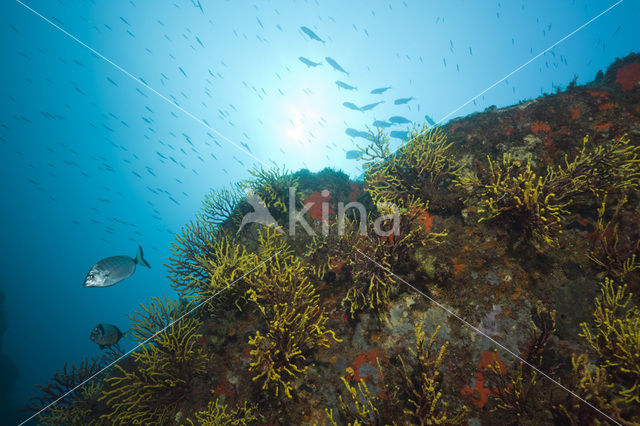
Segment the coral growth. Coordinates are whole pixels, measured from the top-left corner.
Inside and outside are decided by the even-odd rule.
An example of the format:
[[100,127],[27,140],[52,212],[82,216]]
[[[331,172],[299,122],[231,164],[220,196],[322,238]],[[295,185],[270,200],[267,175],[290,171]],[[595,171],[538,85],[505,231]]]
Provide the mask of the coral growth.
[[[195,416],[200,426],[246,426],[256,424],[262,417],[259,412],[257,404],[251,404],[244,402],[242,406],[239,406],[234,409],[230,409],[218,399],[209,402],[206,410],[197,412],[196,411]],[[195,424],[191,419],[186,420],[191,426]]]
[[207,356],[197,344],[199,321],[190,316],[176,317],[176,304],[168,299],[156,299],[147,307],[143,306],[144,313],[131,316],[134,323],[133,329],[137,338],[143,338],[151,332],[149,324],[161,324],[166,320],[174,323],[155,332],[153,343],[148,343],[139,350],[131,354],[131,364],[124,366],[117,365],[111,375],[104,380],[104,390],[100,400],[107,404],[110,411],[104,415],[105,419],[118,424],[164,423],[173,415],[179,402],[193,391],[199,375],[205,371]]
[[[618,282],[624,281],[628,274],[640,270],[640,230],[636,221],[628,220],[622,216],[622,209],[628,200],[626,195],[619,200],[610,219],[605,222],[607,197],[605,193],[601,206],[598,210],[598,219],[596,225],[596,234],[597,242],[596,246],[589,254],[589,258],[605,270],[608,276],[612,277]],[[619,232],[621,227],[624,232]]]
[[[401,367],[395,367],[395,378],[384,372],[378,360],[379,376],[381,380],[382,390],[377,396],[373,395],[363,379],[358,380],[354,386],[343,377],[341,378],[348,395],[347,399],[339,396],[341,409],[339,415],[349,424],[356,424],[376,425],[381,424],[460,425],[466,421],[468,410],[464,405],[455,415],[448,414],[448,404],[443,401],[443,394],[441,390],[442,376],[440,370],[446,355],[447,341],[436,352],[433,347],[439,326],[427,342],[422,323],[416,323],[414,329],[416,343],[414,348],[408,349],[411,355],[406,362],[400,354],[398,358]],[[325,410],[332,424],[336,425],[333,410]]]
[[[105,406],[98,399],[102,390],[102,386],[98,381],[97,377],[104,365],[104,360],[97,358],[85,358],[77,367],[74,363],[69,369],[66,362],[62,370],[58,370],[46,386],[36,385],[42,392],[42,396],[33,397],[26,409],[33,412],[47,409],[38,415],[38,423],[48,425],[73,424],[89,424],[96,416],[105,411]],[[85,381],[96,378],[96,382],[85,384]],[[51,407],[47,408],[52,403]]]
[[407,402],[410,408],[404,410],[411,422],[431,424],[445,424],[454,425],[461,424],[465,421],[468,409],[464,406],[461,407],[460,412],[452,416],[447,415],[447,403],[442,401],[443,395],[440,389],[442,380],[440,371],[449,342],[445,342],[436,353],[433,349],[434,341],[441,326],[438,326],[427,343],[426,334],[422,329],[422,323],[415,324],[415,334],[416,340],[415,349],[409,348],[413,357],[412,362],[408,364],[399,356],[405,380],[405,389],[408,394]]
[[198,218],[211,226],[218,227],[230,220],[237,225],[241,218],[239,214],[239,208],[240,204],[244,199],[244,195],[239,184],[234,184],[228,189],[213,190],[206,196],[202,203],[202,207]]
[[395,291],[396,277],[390,271],[395,269],[400,263],[408,261],[412,252],[419,247],[440,244],[447,235],[446,231],[434,232],[432,218],[428,212],[428,204],[413,196],[409,196],[397,205],[379,205],[380,216],[374,224],[375,234],[366,232],[366,222],[346,220],[333,228],[327,238],[314,240],[315,246],[310,252],[315,255],[320,251],[326,255],[328,267],[335,270],[339,265],[339,272],[353,283],[348,289],[342,303],[353,317],[357,312],[365,310],[377,313],[381,319],[386,307]]
[[[163,295],[163,298],[155,297],[151,297],[151,302],[147,305],[141,304],[142,312],[138,312],[128,315],[133,324],[129,332],[136,341],[141,342],[146,342],[168,326],[174,321],[180,318],[188,312],[193,306],[184,299],[176,299]],[[194,318],[188,318],[184,321],[191,322],[195,322]]]
[[562,232],[571,209],[576,207],[584,200],[585,196],[602,196],[607,193],[617,194],[636,189],[640,186],[640,147],[629,145],[629,139],[622,137],[594,147],[588,143],[589,139],[585,137],[580,152],[571,162],[565,157],[565,166],[548,167],[544,176],[533,171],[530,157],[524,165],[505,153],[501,162],[495,163],[489,158],[489,174],[481,178],[474,176],[461,176],[457,181],[459,185],[473,190],[479,199],[478,212],[480,216],[479,221],[500,220],[525,239],[534,243],[555,246],[559,245],[559,236]]
[[630,90],[637,86],[640,81],[640,62],[631,62],[617,70],[616,78],[616,82],[620,84],[625,91]]
[[301,201],[297,192],[295,200],[290,200],[290,190],[298,187],[298,179],[294,176],[287,172],[285,168],[279,169],[275,167],[268,169],[261,168],[248,171],[253,177],[242,182],[240,187],[245,191],[257,195],[262,200],[269,211],[277,221],[281,221],[285,219],[290,208],[290,201],[296,207],[300,207]]
[[627,293],[627,288],[625,284],[617,285],[607,277],[601,286],[601,296],[596,299],[593,317],[595,329],[591,330],[586,323],[581,324],[582,335],[596,352],[600,360],[599,364],[615,382],[615,390],[621,401],[627,404],[640,404],[640,309],[631,303],[632,295]]
[[537,301],[535,321],[532,321],[532,328],[529,338],[521,352],[522,361],[518,362],[516,367],[507,369],[498,359],[496,354],[489,368],[498,384],[493,392],[494,404],[493,411],[498,411],[514,419],[533,419],[546,408],[538,405],[545,401],[544,393],[548,390],[540,381],[540,371],[546,374],[543,367],[543,353],[555,330],[555,311],[550,311]]
[[366,172],[366,186],[375,204],[385,202],[397,202],[410,196],[421,197],[433,193],[442,183],[455,177],[460,169],[460,165],[449,152],[451,144],[447,142],[446,134],[438,128],[421,127],[413,129],[410,133],[407,141],[392,154],[389,148],[389,139],[381,129],[371,135],[371,144],[362,148],[363,152],[361,156]]
[[218,230],[201,219],[197,219],[190,222],[182,228],[180,233],[175,236],[175,240],[171,246],[171,255],[168,260],[168,276],[174,288],[183,295],[196,293],[198,287],[209,280],[209,273],[205,266],[205,261],[215,255],[215,244],[217,240]]
[[249,340],[251,361],[249,369],[254,373],[253,380],[262,380],[264,390],[274,386],[277,397],[281,389],[287,397],[292,398],[293,380],[306,371],[308,362],[305,354],[318,347],[329,347],[331,340],[340,341],[331,330],[326,328],[327,316],[319,304],[319,297],[308,276],[309,272],[300,259],[294,256],[285,246],[281,236],[267,228],[260,236],[262,258],[267,260],[253,271],[251,285],[247,292],[247,299],[254,302],[267,322],[267,332],[263,336],[259,331]]

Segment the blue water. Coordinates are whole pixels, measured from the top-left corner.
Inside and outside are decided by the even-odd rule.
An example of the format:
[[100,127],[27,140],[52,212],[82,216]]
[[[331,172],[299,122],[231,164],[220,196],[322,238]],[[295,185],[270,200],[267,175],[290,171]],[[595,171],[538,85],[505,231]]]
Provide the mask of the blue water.
[[[616,2],[608,1],[537,2],[417,1],[206,1],[178,0],[174,2],[142,1],[4,1],[0,4],[2,57],[0,137],[1,172],[2,280],[7,329],[0,349],[16,364],[20,376],[12,388],[3,387],[2,400],[20,407],[65,363],[100,354],[99,347],[88,339],[93,326],[104,321],[128,329],[128,314],[151,297],[171,292],[164,266],[174,234],[192,217],[210,188],[220,188],[247,177],[249,168],[279,164],[293,171],[303,167],[316,171],[328,166],[341,168],[355,178],[362,172],[344,153],[365,140],[347,136],[346,128],[363,131],[375,121],[399,115],[421,124],[427,116],[443,122],[493,106],[506,106],[566,87],[575,76],[579,85],[591,81],[597,71],[640,47],[640,33],[633,17],[640,15],[638,1],[626,0],[574,34],[570,34]],[[83,279],[92,265],[104,257],[123,254],[133,256],[140,244],[152,269],[141,268],[129,279],[109,288],[82,288]],[[360,106],[385,101],[364,113],[343,106],[344,101]],[[324,43],[312,39],[300,30],[308,26]],[[333,58],[348,74],[334,70],[325,58]],[[358,88],[354,91],[338,88],[337,80]],[[370,94],[373,89],[391,86],[384,94]],[[300,56],[323,65],[307,67]],[[415,97],[406,104],[394,104],[395,99]],[[407,130],[407,124],[387,130]],[[535,57],[560,40],[552,50]]]

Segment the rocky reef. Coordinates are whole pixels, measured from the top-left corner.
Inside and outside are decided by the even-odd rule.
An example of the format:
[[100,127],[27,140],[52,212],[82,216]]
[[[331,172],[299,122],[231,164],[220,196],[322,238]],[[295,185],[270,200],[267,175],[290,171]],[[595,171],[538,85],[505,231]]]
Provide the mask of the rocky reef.
[[[569,85],[566,90],[502,109],[494,108],[449,122],[440,128],[416,127],[398,151],[391,152],[383,130],[373,133],[360,158],[366,171],[364,181],[353,181],[339,171],[254,170],[250,180],[210,194],[193,220],[177,235],[166,267],[177,296],[154,299],[131,316],[135,340],[149,343],[54,409],[41,413],[40,422],[55,424],[72,418],[87,424],[592,424],[633,424],[640,421],[640,128],[640,54],[617,61],[586,86]],[[97,360],[59,372],[33,409],[77,383],[81,374],[93,374]],[[277,223],[241,223],[245,214],[254,210],[243,194],[247,191],[258,196]]]

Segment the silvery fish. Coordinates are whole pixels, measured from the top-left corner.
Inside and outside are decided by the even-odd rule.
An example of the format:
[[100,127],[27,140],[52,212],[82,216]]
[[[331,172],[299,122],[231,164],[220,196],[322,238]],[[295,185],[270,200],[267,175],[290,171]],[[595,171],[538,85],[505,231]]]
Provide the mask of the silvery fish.
[[375,89],[374,89],[369,93],[374,94],[381,94],[385,92],[386,90],[391,89],[390,85],[389,87],[383,87]]
[[368,104],[364,106],[360,107],[360,111],[367,111],[372,109],[378,105],[382,103],[384,103],[384,101],[379,101],[379,102]]
[[302,56],[298,58],[300,61],[309,67],[315,67],[323,64],[319,62],[317,62],[317,63],[310,60]]
[[357,90],[357,87],[352,86],[344,82],[338,80],[338,81],[335,82],[338,87],[348,90]]
[[143,251],[139,245],[135,259],[125,255],[109,257],[101,260],[92,267],[85,279],[83,287],[104,287],[111,286],[131,276],[135,271],[137,263],[150,268],[150,264],[143,258]]
[[345,71],[338,63],[337,61],[330,57],[325,57],[325,59],[330,66],[336,70],[340,72],[342,72],[348,75],[349,75],[349,72]]
[[399,98],[393,101],[395,105],[405,104],[409,102],[414,99],[415,99],[414,97],[410,97],[408,98]]
[[300,27],[300,28],[308,37],[312,39],[320,42],[325,43],[325,41],[323,40],[312,31],[312,30],[305,26]]
[[434,120],[428,115],[426,115],[424,116],[426,121],[432,126],[436,125],[435,124]]
[[344,102],[343,105],[344,106],[349,109],[357,111],[361,110],[360,109],[359,107],[351,102]]
[[126,337],[128,333],[122,333],[116,326],[108,324],[98,324],[92,331],[90,335],[90,340],[91,340],[100,346],[100,350],[108,346],[116,345],[122,337]]
[[395,124],[400,124],[411,123],[411,121],[406,118],[402,116],[393,116],[389,118],[388,121]]
[[365,139],[369,139],[370,134],[366,132],[362,131],[359,131],[353,128],[346,128],[345,133],[349,136],[354,138],[356,137],[360,137]]

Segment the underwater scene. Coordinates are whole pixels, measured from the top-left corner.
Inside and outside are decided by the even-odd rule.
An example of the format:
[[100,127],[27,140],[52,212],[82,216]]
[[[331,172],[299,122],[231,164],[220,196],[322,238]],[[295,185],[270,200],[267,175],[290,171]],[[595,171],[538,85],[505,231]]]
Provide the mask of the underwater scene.
[[638,1],[304,0],[6,0],[0,3],[2,58],[0,135],[2,240],[0,294],[0,425],[640,425],[640,38]]

